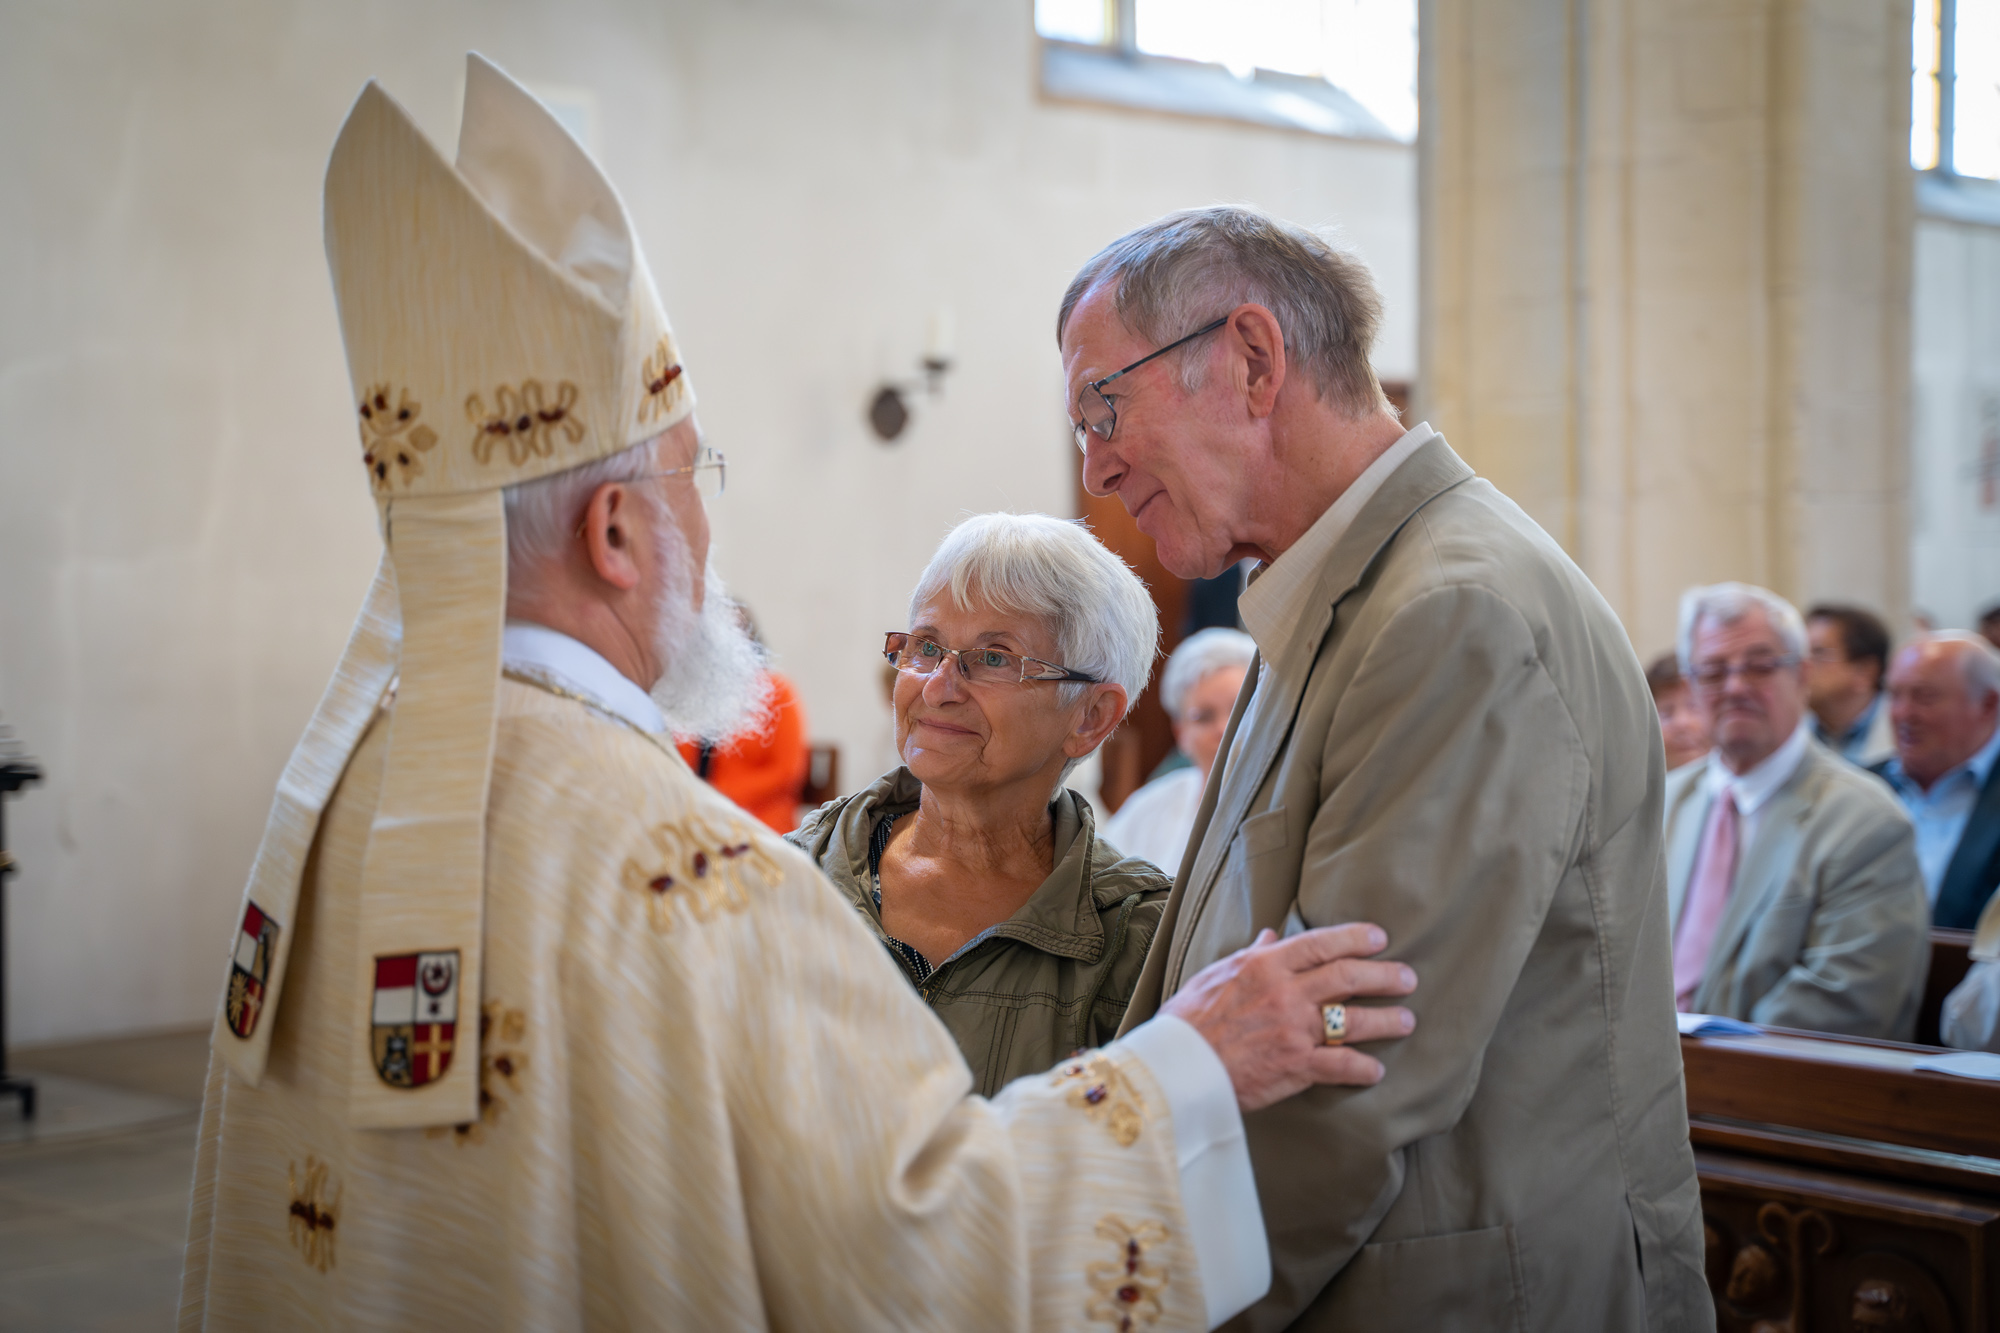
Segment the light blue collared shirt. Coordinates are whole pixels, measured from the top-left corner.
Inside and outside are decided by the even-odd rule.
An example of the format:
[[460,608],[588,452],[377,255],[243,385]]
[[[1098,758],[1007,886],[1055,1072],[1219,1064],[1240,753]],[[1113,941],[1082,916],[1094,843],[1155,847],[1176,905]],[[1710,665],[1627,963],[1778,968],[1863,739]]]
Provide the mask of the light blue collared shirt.
[[1828,733],[1815,717],[1811,719],[1816,737],[1825,745],[1852,763],[1864,765],[1880,755],[1868,756],[1867,745],[1877,712],[1886,706],[1887,691],[1878,691],[1872,702],[1862,711],[1844,734],[1837,736]]
[[1971,758],[1941,775],[1927,792],[1905,774],[1899,758],[1890,760],[1883,772],[1903,803],[1915,827],[1916,850],[1929,899],[1935,906],[1944,876],[1990,772],[2000,754],[2000,726],[1993,735]]

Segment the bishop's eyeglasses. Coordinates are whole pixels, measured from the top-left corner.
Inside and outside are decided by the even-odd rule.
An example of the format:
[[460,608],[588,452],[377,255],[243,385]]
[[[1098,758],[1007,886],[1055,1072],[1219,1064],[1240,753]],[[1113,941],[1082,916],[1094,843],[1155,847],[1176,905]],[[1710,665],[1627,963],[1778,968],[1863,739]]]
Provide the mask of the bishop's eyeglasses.
[[1100,683],[1098,678],[1055,663],[994,648],[952,649],[923,636],[902,632],[888,632],[885,637],[884,657],[898,670],[926,676],[935,673],[946,659],[956,657],[961,676],[968,682],[978,684],[1023,684],[1033,681]]
[[1077,403],[1079,419],[1072,427],[1078,449],[1087,453],[1088,441],[1086,431],[1108,442],[1116,428],[1117,412],[1113,401],[1102,391],[1105,386],[1159,357],[1224,326],[1230,316],[1224,315],[1192,333],[1162,347],[1113,374],[1085,384],[1079,394]]

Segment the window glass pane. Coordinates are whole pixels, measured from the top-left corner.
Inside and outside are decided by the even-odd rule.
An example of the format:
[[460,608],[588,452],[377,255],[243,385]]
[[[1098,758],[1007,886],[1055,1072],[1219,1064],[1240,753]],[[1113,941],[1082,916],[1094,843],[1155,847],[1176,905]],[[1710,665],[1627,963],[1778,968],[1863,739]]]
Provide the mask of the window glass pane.
[[1413,138],[1416,130],[1416,0],[1237,0],[1225,5],[1211,0],[1135,0],[1136,46],[1146,53],[1219,64],[1246,78],[1257,69],[1327,79],[1351,95],[1401,138]]
[[1952,166],[1958,174],[2000,179],[2000,0],[1956,0],[1954,139],[1952,147]]
[[1929,170],[1937,165],[1938,94],[1937,79],[1938,55],[1937,0],[1917,0],[1913,6],[1911,160],[1916,169]]
[[1109,40],[1109,17],[1107,0],[1035,0],[1035,17],[1037,33],[1045,37],[1092,44],[1103,44]]

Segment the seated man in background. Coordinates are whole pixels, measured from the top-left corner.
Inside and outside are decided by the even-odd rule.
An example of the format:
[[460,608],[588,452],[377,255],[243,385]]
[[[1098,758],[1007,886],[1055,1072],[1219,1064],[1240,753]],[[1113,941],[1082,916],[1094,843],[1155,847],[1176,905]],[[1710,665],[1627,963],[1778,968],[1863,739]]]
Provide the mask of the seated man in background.
[[1706,719],[1694,697],[1692,688],[1680,671],[1676,654],[1669,652],[1659,657],[1647,668],[1646,675],[1659,718],[1667,770],[1671,771],[1705,757],[1711,746]]
[[1910,821],[1883,784],[1814,743],[1806,714],[1805,627],[1793,605],[1763,588],[1729,583],[1691,589],[1681,599],[1679,653],[1710,726],[1715,747],[1707,762],[1668,775],[1665,802],[1666,858],[1677,1008],[1771,1025],[1894,1040],[1912,1039],[1928,961],[1928,909]]
[[1161,701],[1170,718],[1177,747],[1190,764],[1160,775],[1131,794],[1106,825],[1105,835],[1128,853],[1154,863],[1171,876],[1178,871],[1218,749],[1246,673],[1257,649],[1253,638],[1241,631],[1217,627],[1202,630],[1184,640],[1170,657],[1161,679]]
[[1889,633],[1879,618],[1861,607],[1818,603],[1806,613],[1808,654],[1803,665],[1814,736],[1840,756],[1865,767],[1886,761],[1894,752],[1884,681],[1890,645]]
[[1936,927],[1972,929],[2000,877],[2000,784],[1994,781],[1995,757],[2000,754],[2000,653],[1979,636],[1959,631],[1923,635],[1897,652],[1889,677],[1890,711],[1894,722],[1896,754],[1872,768],[1890,782],[1914,823],[1918,856]]

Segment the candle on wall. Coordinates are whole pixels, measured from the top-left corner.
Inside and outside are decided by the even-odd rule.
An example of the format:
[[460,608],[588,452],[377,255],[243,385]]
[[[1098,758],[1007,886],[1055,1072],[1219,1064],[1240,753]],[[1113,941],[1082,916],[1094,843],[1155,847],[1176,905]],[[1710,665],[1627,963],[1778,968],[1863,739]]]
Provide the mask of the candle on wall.
[[941,306],[934,309],[929,318],[924,358],[926,362],[948,364],[952,359],[955,328],[952,309]]

